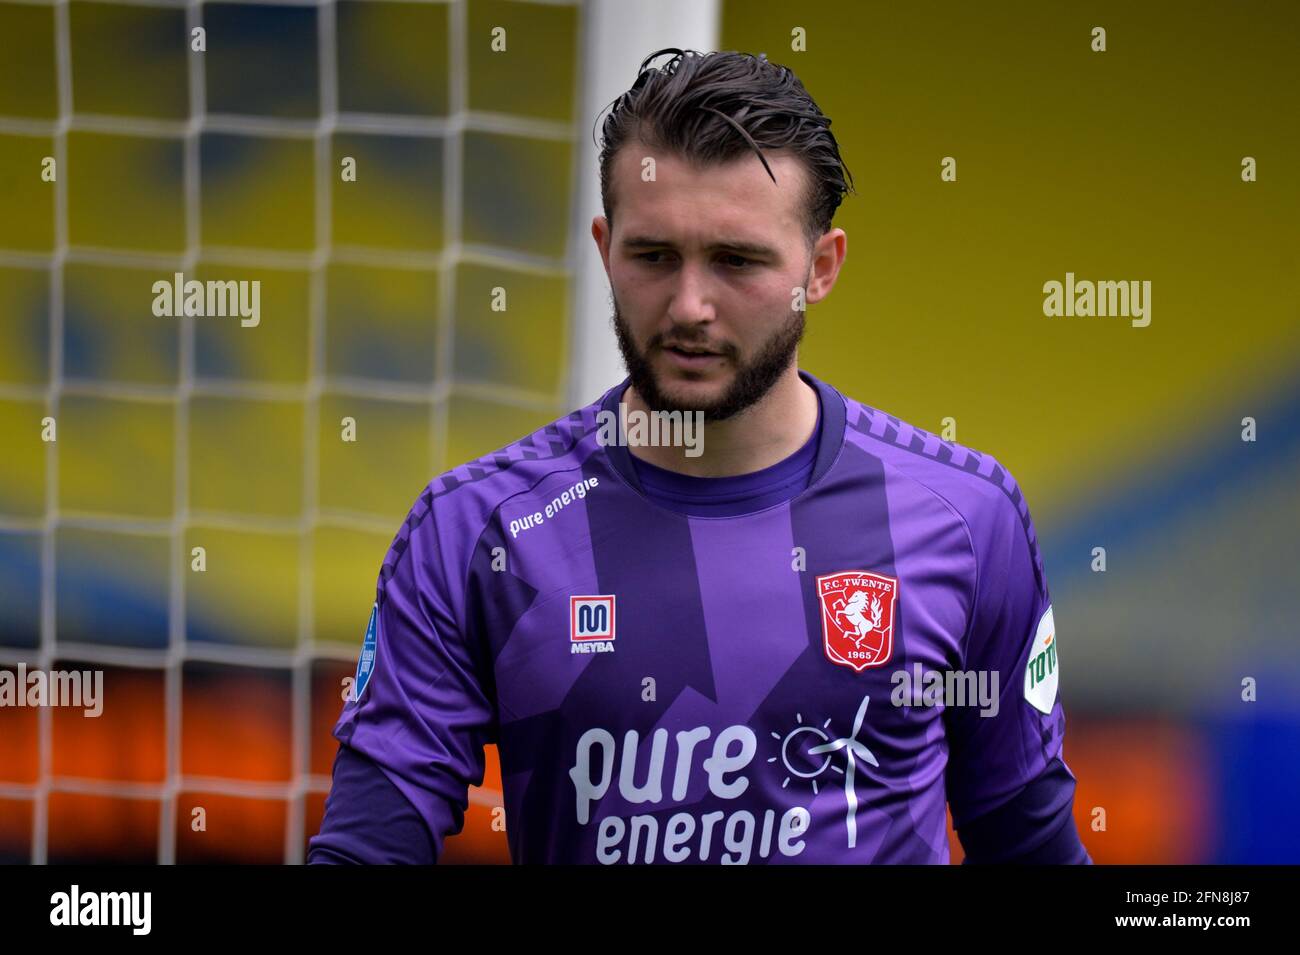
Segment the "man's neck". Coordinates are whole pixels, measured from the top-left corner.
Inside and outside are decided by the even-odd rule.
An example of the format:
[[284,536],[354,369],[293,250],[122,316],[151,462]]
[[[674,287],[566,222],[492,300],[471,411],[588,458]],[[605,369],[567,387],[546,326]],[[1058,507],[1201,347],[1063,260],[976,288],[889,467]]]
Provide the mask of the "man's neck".
[[[721,477],[743,475],[767,468],[792,455],[812,437],[818,418],[818,397],[814,389],[797,374],[797,366],[792,366],[790,371],[758,402],[728,420],[704,423],[700,455],[688,456],[684,447],[642,444],[629,446],[628,451],[638,459],[665,469],[697,477]],[[650,410],[630,383],[620,397],[629,412]]]

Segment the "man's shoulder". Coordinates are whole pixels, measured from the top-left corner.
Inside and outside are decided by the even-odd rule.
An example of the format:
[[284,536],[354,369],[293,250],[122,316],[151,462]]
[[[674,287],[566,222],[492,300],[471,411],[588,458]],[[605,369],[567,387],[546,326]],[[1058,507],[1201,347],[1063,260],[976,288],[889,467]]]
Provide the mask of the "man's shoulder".
[[844,394],[846,410],[845,441],[880,462],[889,473],[921,485],[943,500],[971,526],[1015,520],[1029,525],[1028,506],[1019,484],[1008,467],[992,454],[944,437]]
[[484,532],[488,530],[496,512],[514,496],[528,492],[553,472],[580,469],[596,448],[597,414],[603,397],[556,419],[500,448],[439,473],[423,487],[391,540],[380,571],[379,590],[381,595],[396,575],[405,587],[442,586],[444,599],[455,604],[457,581],[461,581]]
[[396,543],[433,524],[459,539],[482,530],[500,506],[514,496],[528,491],[553,472],[579,469],[597,447],[598,415],[603,396],[584,406],[576,409],[497,449],[443,471],[428,482],[412,505],[398,533]]

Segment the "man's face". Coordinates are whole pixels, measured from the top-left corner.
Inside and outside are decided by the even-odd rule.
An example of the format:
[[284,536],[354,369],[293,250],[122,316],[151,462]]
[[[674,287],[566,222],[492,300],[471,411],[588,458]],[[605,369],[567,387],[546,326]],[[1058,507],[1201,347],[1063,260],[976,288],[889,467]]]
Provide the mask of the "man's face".
[[634,389],[652,410],[703,411],[709,421],[729,418],[761,399],[791,366],[804,330],[804,312],[794,308],[794,288],[806,286],[811,258],[804,236],[801,205],[806,172],[793,156],[765,153],[778,181],[774,184],[753,152],[724,165],[694,168],[675,155],[655,154],[656,182],[641,181],[642,159],[651,151],[632,141],[614,159],[611,181],[615,226],[612,236],[602,216],[592,225],[611,283],[616,337]]

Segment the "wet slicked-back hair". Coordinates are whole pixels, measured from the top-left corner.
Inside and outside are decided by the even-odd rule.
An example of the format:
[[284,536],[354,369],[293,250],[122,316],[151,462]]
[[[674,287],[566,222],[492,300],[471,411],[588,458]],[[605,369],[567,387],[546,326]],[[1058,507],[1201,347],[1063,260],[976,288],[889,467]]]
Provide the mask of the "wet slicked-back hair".
[[[774,183],[776,178],[762,150],[788,150],[802,162],[811,184],[804,202],[804,231],[809,247],[831,227],[833,216],[846,193],[852,190],[852,179],[829,127],[832,122],[821,111],[792,70],[752,55],[731,51],[705,53],[668,47],[644,58],[633,86],[616,100],[604,122],[600,144],[600,184],[603,209],[612,229],[611,169],[615,155],[627,142],[640,141],[649,150],[669,153],[701,166],[728,162],[751,150],[756,152]],[[660,67],[646,68],[654,59],[670,52],[673,58]]]

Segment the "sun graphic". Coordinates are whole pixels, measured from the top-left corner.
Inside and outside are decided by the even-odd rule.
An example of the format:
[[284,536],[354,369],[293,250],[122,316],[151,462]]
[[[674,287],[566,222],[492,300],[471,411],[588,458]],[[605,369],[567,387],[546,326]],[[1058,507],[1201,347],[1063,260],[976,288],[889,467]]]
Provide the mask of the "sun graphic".
[[[829,717],[820,727],[805,725],[801,713],[796,713],[797,726],[783,737],[774,731],[770,735],[781,742],[780,757],[769,757],[767,762],[772,763],[779,758],[790,773],[802,779],[810,780],[814,795],[818,793],[817,778],[829,767],[843,776],[846,801],[846,814],[845,821],[849,848],[856,847],[857,829],[856,813],[859,803],[854,780],[860,763],[878,768],[878,761],[870,749],[858,738],[863,726],[870,697],[865,694],[854,718],[850,735],[832,740],[823,730],[831,724]],[[845,757],[846,769],[831,765],[831,755],[841,751]],[[790,783],[790,775],[782,783],[783,790]],[[818,757],[824,757],[823,761],[818,764]]]
[[[773,730],[771,736],[780,742],[779,756],[770,756],[766,762],[773,763],[779,760],[790,774],[801,779],[810,780],[814,796],[819,792],[817,778],[829,767],[842,775],[843,771],[839,766],[831,766],[831,752],[825,752],[819,761],[809,750],[829,741],[829,736],[823,730],[831,724],[830,718],[826,719],[820,727],[805,725],[801,714],[796,713],[796,727],[783,736]],[[787,774],[782,783],[782,789],[787,788],[792,778]]]

